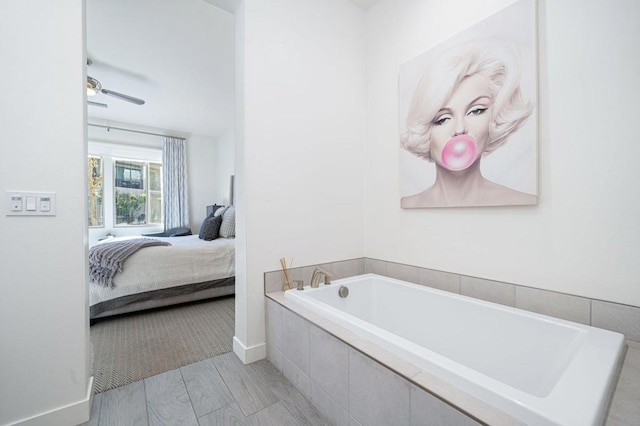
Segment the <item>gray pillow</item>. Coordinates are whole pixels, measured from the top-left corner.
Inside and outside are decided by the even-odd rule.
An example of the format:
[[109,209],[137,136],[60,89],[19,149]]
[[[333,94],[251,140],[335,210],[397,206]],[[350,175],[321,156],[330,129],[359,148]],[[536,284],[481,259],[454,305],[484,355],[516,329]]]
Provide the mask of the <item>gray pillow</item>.
[[220,229],[220,237],[227,238],[235,238],[235,207],[230,205],[226,210],[222,216],[222,223]]
[[216,239],[219,237],[219,233],[222,222],[222,216],[212,216],[206,218],[203,222],[201,226],[199,234],[199,238],[208,241]]

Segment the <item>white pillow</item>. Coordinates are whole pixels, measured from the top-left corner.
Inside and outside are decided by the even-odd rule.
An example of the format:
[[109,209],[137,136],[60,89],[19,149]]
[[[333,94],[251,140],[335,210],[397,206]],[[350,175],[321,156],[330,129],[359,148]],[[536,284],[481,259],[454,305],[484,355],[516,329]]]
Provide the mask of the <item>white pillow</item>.
[[215,217],[220,216],[224,214],[228,208],[229,207],[221,207],[217,209],[216,209],[213,215]]
[[219,233],[220,237],[227,238],[235,238],[235,206],[229,206],[224,212],[222,218],[222,222]]

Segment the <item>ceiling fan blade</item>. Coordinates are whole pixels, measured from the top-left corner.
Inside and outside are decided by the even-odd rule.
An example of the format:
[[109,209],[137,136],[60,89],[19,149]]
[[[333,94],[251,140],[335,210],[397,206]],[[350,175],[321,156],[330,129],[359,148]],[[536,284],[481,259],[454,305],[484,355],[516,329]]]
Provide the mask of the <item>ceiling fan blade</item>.
[[87,101],[88,105],[93,106],[101,107],[103,108],[107,108],[108,106],[107,104],[91,101]]
[[115,97],[128,102],[133,103],[137,105],[142,105],[146,102],[144,100],[127,95],[116,92],[107,89],[103,89],[100,91],[104,94]]

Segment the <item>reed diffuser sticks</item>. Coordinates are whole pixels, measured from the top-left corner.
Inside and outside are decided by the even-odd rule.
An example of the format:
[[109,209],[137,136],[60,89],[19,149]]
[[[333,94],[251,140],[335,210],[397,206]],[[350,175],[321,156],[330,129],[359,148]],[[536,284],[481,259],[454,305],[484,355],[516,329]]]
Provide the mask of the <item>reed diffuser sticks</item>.
[[288,272],[288,268],[291,268],[291,267],[293,263],[293,257],[291,260],[289,267],[287,267],[286,261],[285,258],[280,258],[280,261],[284,275],[285,280],[284,289],[285,291],[291,289],[290,282],[289,274]]

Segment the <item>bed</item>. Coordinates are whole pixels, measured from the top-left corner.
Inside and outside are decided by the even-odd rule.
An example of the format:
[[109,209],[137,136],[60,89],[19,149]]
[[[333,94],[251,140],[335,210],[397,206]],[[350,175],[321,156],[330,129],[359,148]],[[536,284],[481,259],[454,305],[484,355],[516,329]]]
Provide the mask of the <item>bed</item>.
[[[144,247],[131,255],[122,263],[123,270],[113,277],[113,287],[99,285],[90,280],[90,318],[93,320],[114,315],[226,295],[235,294],[235,238],[219,238],[209,241],[201,240],[198,235],[176,237],[153,237],[154,240],[167,242],[171,245]],[[124,237],[98,243],[107,244],[128,239]]]

